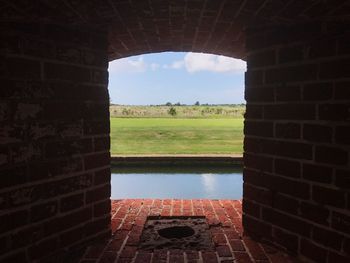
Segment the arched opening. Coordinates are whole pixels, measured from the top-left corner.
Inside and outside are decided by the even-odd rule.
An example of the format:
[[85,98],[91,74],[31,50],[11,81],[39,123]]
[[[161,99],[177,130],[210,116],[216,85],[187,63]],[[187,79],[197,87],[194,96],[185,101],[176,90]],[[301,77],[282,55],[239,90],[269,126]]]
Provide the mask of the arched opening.
[[[0,76],[2,83],[0,103],[0,196],[0,261],[11,262],[38,262],[63,261],[79,254],[68,253],[91,242],[110,238],[111,211],[114,215],[126,209],[135,213],[123,219],[125,232],[131,229],[136,211],[134,202],[110,207],[110,168],[108,102],[107,91],[108,61],[133,55],[172,50],[212,53],[247,59],[246,89],[247,107],[245,131],[243,222],[246,235],[280,246],[302,258],[316,262],[349,262],[349,256],[349,113],[349,62],[348,1],[278,1],[92,1],[68,1],[36,1],[34,5],[22,1],[3,1],[1,8]],[[216,253],[204,253],[213,261],[233,253],[236,259],[272,260],[277,255],[246,238],[243,248],[235,232],[223,232],[212,237],[220,244]],[[151,204],[145,203],[139,212],[158,213],[161,206],[179,215],[186,210],[208,212],[209,224],[218,225],[216,218],[211,216],[215,210],[218,216],[228,207],[233,219],[240,215],[235,203],[200,202],[195,203],[155,201]],[[102,251],[105,257],[119,256],[126,262],[134,255],[136,261],[146,261],[153,257],[162,260],[163,254],[151,256],[137,252],[135,235],[129,235],[124,251],[118,246],[122,236],[113,236],[114,243],[86,254],[90,260],[102,260]],[[169,254],[169,260],[180,260],[181,255]],[[203,259],[202,254],[193,253],[194,259]],[[247,250],[272,253],[250,254]]]
[[245,111],[244,88],[244,74],[247,66],[244,61],[217,55],[198,53],[165,52],[131,57],[109,62],[109,81],[111,128],[112,182],[112,199],[136,198],[181,199],[242,199],[242,192],[243,116]]

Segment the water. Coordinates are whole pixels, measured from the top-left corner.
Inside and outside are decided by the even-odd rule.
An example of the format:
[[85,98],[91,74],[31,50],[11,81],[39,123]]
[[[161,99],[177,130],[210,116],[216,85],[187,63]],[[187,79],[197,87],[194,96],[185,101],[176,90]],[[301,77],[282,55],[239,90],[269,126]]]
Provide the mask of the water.
[[196,168],[177,168],[171,169],[167,168],[139,168],[135,169],[125,168],[112,169],[112,176],[111,180],[112,190],[111,199],[142,198],[165,198],[188,199],[241,199],[243,187],[242,170],[237,169],[213,168]]

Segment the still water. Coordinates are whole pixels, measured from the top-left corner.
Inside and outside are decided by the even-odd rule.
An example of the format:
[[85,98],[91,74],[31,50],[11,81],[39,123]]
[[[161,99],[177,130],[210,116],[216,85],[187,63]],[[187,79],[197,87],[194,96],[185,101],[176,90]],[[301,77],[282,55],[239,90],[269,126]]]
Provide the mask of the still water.
[[111,199],[140,198],[165,198],[188,199],[241,199],[243,187],[242,170],[237,169],[217,168],[177,168],[171,169],[170,168],[139,168],[135,169],[125,168],[121,168],[113,169],[111,180],[112,190]]

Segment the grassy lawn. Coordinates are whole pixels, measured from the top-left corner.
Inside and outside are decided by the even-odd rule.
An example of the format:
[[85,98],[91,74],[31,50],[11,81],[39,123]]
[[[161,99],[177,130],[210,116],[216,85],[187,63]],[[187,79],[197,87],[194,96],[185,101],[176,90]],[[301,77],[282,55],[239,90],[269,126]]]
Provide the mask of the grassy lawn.
[[111,153],[114,154],[234,154],[232,153],[241,154],[243,150],[243,118],[229,119],[197,119],[165,118],[111,118]]

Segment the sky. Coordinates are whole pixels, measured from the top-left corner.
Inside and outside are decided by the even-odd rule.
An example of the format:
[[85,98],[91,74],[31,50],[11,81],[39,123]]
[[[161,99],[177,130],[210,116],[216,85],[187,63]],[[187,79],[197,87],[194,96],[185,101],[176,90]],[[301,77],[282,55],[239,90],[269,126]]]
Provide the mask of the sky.
[[244,96],[244,73],[246,70],[246,63],[241,60],[217,55],[198,53],[170,52],[165,52],[129,57],[116,60],[109,63],[109,91],[111,102],[115,104],[132,105],[151,105],[164,104],[168,102],[186,104],[194,104],[197,100],[202,104],[234,104],[245,103]]

